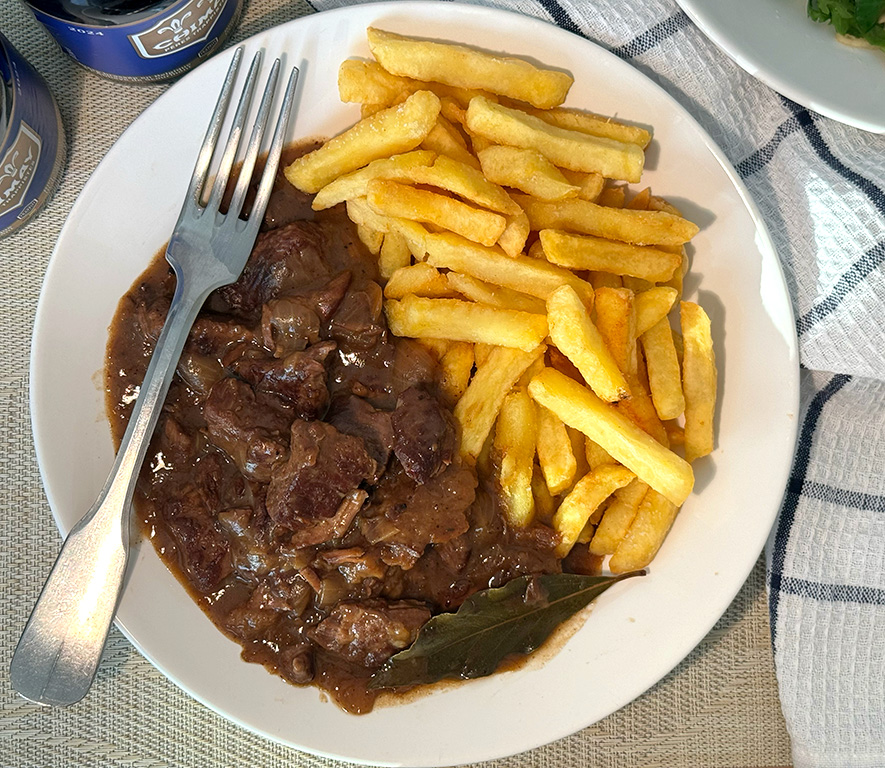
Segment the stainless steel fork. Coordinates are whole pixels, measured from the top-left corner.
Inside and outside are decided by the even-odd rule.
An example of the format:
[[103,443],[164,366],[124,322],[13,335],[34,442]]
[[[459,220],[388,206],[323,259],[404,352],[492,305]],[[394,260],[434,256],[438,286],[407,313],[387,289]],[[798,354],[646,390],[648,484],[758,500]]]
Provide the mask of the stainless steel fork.
[[25,698],[40,704],[66,706],[81,700],[91,686],[121,593],[129,552],[131,506],[136,480],[186,338],[203,303],[212,290],[235,281],[243,269],[256,238],[272,188],[293,103],[298,70],[293,68],[284,94],[269,152],[247,220],[243,208],[276,92],[281,61],[273,63],[227,213],[221,213],[222,201],[243,134],[261,61],[260,52],[252,61],[207,203],[202,202],[212,159],[225,118],[243,53],[240,47],[235,53],[202,146],[178,221],[165,253],[177,277],[176,290],[109,477],[95,504],[70,532],[27,623],[11,661],[10,676],[13,687]]

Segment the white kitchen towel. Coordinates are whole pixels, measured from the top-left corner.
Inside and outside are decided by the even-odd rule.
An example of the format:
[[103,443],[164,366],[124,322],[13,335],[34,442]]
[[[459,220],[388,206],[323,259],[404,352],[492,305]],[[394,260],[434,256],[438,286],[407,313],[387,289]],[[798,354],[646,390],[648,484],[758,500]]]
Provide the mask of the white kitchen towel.
[[[596,42],[638,68],[674,96],[712,136],[733,163],[762,212],[778,249],[793,301],[802,366],[802,412],[798,450],[782,510],[766,551],[772,632],[781,698],[797,767],[885,766],[885,321],[885,138],[844,126],[791,102],[743,71],[702,34],[673,0],[498,0],[488,4],[540,18]],[[311,0],[317,10],[349,5],[348,0]],[[752,493],[747,495],[748,515],[752,510]]]

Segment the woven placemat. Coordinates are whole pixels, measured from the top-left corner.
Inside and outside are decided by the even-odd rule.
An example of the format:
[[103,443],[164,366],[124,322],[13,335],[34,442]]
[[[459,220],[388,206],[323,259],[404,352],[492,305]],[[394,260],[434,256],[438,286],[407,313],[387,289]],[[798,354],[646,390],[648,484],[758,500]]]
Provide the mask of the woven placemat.
[[[9,686],[8,666],[14,645],[60,543],[48,509],[34,455],[28,412],[28,360],[31,329],[43,274],[59,230],[79,191],[101,158],[127,125],[164,90],[165,86],[122,86],[84,72],[65,57],[17,0],[0,0],[0,29],[45,77],[59,102],[69,141],[69,161],[59,190],[39,216],[16,235],[0,242],[0,488],[0,570],[4,575],[3,599],[0,603],[0,760],[1,768],[46,768],[50,766],[132,766],[136,768],[213,768],[342,765],[272,743],[230,723],[185,695],[142,658],[119,632],[113,629],[95,687],[83,702],[66,710],[43,710],[16,697]],[[771,651],[762,560],[716,627],[672,673],[637,700],[606,719],[566,739],[489,766],[584,766],[598,768],[637,766],[753,768],[790,765],[789,743],[779,705]],[[304,0],[251,0],[233,37],[242,39],[283,21],[314,12]]]

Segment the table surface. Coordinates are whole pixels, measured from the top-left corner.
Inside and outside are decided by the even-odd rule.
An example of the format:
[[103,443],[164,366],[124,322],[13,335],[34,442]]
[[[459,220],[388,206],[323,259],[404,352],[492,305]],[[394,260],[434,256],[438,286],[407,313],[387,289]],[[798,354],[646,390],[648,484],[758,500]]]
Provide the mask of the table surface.
[[[0,485],[6,490],[0,503],[0,571],[7,575],[0,617],[0,767],[93,766],[179,767],[192,766],[324,766],[342,765],[269,742],[229,722],[188,697],[149,665],[116,629],[112,630],[104,660],[92,691],[82,703],[64,710],[45,710],[19,699],[9,687],[8,666],[12,651],[60,543],[44,494],[33,450],[28,411],[28,361],[31,330],[42,278],[60,228],[85,181],[120,133],[166,86],[124,86],[90,75],[67,59],[17,0],[0,0],[0,30],[47,80],[59,103],[69,142],[67,167],[59,190],[36,219],[13,236],[0,241],[0,363]],[[487,766],[638,766],[759,768],[790,765],[789,741],[780,708],[770,641],[764,571],[761,557],[741,591],[714,629],[675,670],[637,700],[602,721],[569,738]],[[234,41],[314,10],[302,0],[253,0],[247,7],[234,35]]]

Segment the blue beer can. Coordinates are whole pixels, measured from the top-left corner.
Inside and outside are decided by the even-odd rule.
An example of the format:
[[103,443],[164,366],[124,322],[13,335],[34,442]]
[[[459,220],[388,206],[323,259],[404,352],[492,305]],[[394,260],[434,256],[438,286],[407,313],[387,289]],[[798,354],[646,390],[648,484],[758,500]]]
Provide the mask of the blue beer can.
[[94,73],[116,80],[130,82],[156,82],[174,78],[200,63],[220,48],[233,29],[241,13],[243,0],[97,0],[25,0],[36,19],[42,23],[68,55]]
[[66,147],[64,129],[56,102],[46,82],[14,48],[4,36],[0,34],[0,134],[0,239],[12,233],[32,218],[57,188],[64,166]]

